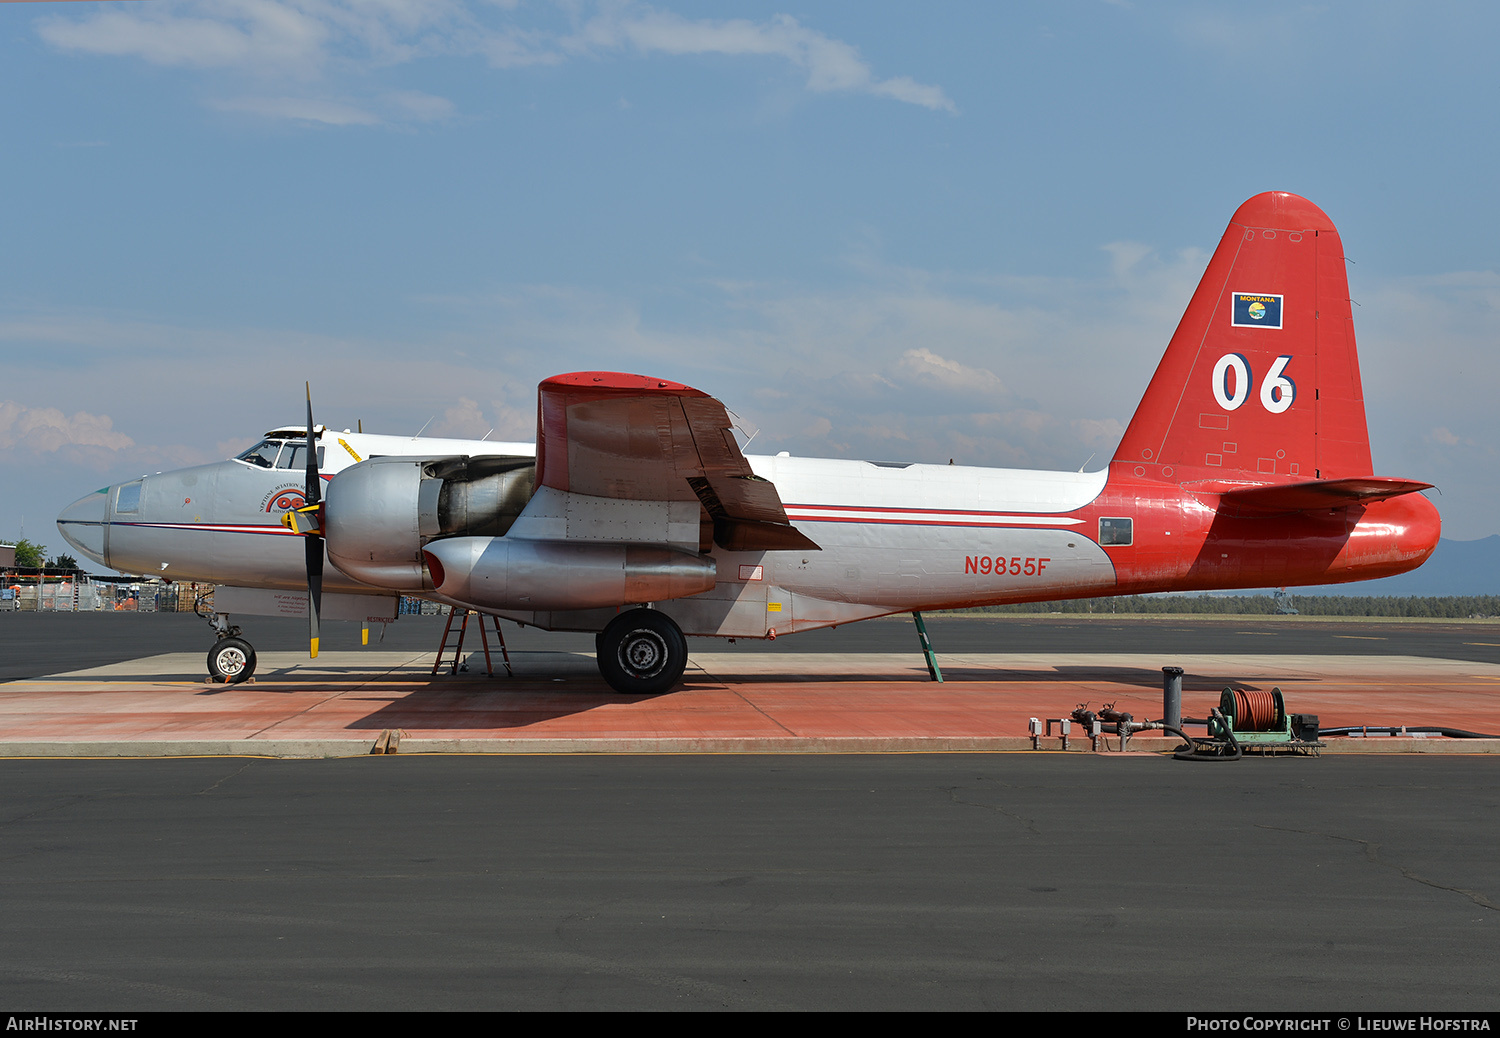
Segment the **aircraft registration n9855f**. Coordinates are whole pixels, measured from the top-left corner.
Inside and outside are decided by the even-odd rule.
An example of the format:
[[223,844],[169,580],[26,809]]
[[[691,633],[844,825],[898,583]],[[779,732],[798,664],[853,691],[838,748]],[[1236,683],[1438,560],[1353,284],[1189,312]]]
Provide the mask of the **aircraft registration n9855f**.
[[254,652],[226,616],[299,612],[319,616],[389,621],[400,595],[413,595],[554,630],[596,631],[600,672],[621,693],[653,693],[675,686],[687,663],[686,635],[763,639],[900,612],[1091,596],[1346,582],[1394,575],[1420,566],[1437,546],[1441,521],[1421,482],[1373,475],[1341,239],[1321,209],[1291,193],[1267,192],[1244,202],[1231,220],[1110,463],[1099,472],[1054,472],[743,455],[723,404],[699,390],[663,379],[607,372],[563,374],[540,383],[536,445],[336,433],[312,424],[278,430],[234,460],[146,477],[103,489],[72,504],[58,520],[63,536],[89,558],[118,570],[214,583],[219,641],[209,658],[214,677],[242,681],[254,668]]

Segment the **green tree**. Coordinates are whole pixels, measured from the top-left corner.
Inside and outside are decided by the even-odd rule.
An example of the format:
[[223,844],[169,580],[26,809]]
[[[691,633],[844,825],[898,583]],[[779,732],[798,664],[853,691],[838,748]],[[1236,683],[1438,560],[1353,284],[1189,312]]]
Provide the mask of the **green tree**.
[[23,538],[15,542],[16,552],[16,566],[24,568],[42,568],[46,562],[46,546],[34,543]]
[[76,571],[79,567],[77,559],[69,554],[59,554],[56,558],[49,561],[46,565],[51,568]]

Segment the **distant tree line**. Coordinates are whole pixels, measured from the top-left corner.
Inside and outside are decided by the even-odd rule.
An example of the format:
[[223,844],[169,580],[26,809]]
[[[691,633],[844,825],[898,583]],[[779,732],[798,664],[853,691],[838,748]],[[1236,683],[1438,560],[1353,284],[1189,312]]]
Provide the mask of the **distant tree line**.
[[79,567],[76,558],[66,554],[59,554],[55,559],[49,559],[46,554],[46,545],[32,542],[24,538],[11,541],[0,538],[0,544],[13,544],[15,548],[15,564],[17,568],[34,569],[49,568],[69,570],[75,570]]
[[[1273,615],[1279,613],[1278,600],[1269,595],[1223,596],[1127,596],[988,606],[973,611],[1014,614],[1064,613]],[[1289,596],[1283,600],[1304,616],[1328,616],[1478,618],[1500,617],[1500,596],[1401,597],[1393,596],[1320,596]]]

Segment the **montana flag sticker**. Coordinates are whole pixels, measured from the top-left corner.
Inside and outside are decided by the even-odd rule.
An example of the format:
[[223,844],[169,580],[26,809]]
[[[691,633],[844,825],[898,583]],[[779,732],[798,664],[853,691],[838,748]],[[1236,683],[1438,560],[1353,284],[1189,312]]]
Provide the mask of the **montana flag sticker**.
[[1237,292],[1232,294],[1232,324],[1236,327],[1248,327],[1278,329],[1282,329],[1282,295],[1277,295],[1243,292]]

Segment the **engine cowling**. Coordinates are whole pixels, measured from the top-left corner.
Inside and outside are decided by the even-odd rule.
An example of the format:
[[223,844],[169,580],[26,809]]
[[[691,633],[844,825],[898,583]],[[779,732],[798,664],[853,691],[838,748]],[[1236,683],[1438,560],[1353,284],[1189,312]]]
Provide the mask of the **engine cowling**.
[[425,591],[435,587],[425,571],[422,548],[431,538],[468,535],[503,535],[526,505],[534,489],[535,464],[532,458],[495,457],[449,458],[380,457],[367,460],[341,472],[328,484],[324,508],[324,532],[329,558],[343,573],[374,586],[405,591]]
[[449,599],[484,608],[522,610],[568,610],[623,606],[669,600],[712,590],[717,579],[714,558],[666,546],[598,542],[532,540],[484,537],[457,537],[430,542],[423,551],[437,591]]

